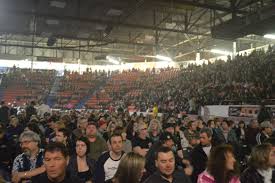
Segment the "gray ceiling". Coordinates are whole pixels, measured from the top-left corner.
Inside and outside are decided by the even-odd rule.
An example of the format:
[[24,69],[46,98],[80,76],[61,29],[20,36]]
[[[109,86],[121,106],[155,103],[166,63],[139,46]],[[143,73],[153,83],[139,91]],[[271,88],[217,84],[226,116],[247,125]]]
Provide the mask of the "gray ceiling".
[[[235,15],[244,16],[252,11],[256,11],[258,7],[268,5],[272,1],[240,0],[148,0],[34,0],[0,0],[0,27],[1,39],[0,46],[5,47],[12,46],[50,50],[64,50],[82,53],[92,53],[93,57],[106,54],[112,54],[120,56],[124,58],[126,62],[142,60],[142,55],[152,55],[158,53],[174,57],[180,54],[185,55],[181,57],[176,57],[180,60],[188,59],[194,57],[194,52],[198,50],[203,51],[215,45],[230,49],[232,41],[217,40],[212,38],[210,32],[211,26],[218,24],[229,19]],[[57,42],[52,46],[48,46],[47,43],[49,37],[57,38]],[[243,40],[244,44],[253,43],[259,43],[259,41],[249,40]],[[211,55],[205,54],[206,59]]]

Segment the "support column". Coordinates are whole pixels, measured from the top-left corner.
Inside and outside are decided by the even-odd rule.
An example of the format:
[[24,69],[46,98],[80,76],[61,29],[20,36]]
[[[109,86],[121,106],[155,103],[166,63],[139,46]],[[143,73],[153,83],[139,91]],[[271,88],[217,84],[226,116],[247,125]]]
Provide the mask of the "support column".
[[234,59],[237,53],[237,44],[235,40],[233,43],[233,48],[232,59]]
[[201,60],[200,57],[200,52],[197,52],[196,55],[196,62],[200,61]]

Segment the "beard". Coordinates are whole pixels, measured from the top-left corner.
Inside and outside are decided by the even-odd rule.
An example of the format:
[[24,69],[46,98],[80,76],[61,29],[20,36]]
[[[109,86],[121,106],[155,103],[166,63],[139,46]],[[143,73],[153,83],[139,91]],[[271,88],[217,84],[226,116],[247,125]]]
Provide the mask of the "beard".
[[23,152],[26,156],[30,157],[28,156],[31,156],[31,152],[30,149],[26,148],[24,150],[23,148]]

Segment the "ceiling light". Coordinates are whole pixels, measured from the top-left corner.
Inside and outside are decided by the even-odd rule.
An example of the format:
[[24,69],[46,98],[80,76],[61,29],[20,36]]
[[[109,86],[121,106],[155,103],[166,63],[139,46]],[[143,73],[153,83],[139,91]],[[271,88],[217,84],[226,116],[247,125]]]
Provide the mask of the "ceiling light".
[[167,61],[172,62],[172,59],[169,57],[160,55],[156,55],[156,58],[163,61]]
[[263,36],[265,37],[263,38],[275,39],[275,34],[267,34]]
[[52,1],[50,2],[50,6],[52,6],[58,8],[65,8],[66,4],[66,2],[62,1]]
[[214,53],[225,55],[230,55],[233,53],[231,52],[217,49],[211,49],[211,52]]
[[115,58],[111,56],[106,56],[106,58],[109,62],[117,65],[121,63]]

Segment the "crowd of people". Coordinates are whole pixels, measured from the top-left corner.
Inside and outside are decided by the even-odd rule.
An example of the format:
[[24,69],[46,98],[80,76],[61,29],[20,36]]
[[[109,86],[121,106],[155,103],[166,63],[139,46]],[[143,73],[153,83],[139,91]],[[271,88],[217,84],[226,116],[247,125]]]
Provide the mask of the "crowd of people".
[[[57,72],[53,71],[47,71],[39,70],[32,72],[27,69],[23,70],[15,68],[3,77],[1,85],[7,88],[14,86],[23,85],[32,90],[26,92],[26,96],[18,96],[16,100],[26,97],[30,100],[48,97],[52,89],[56,88],[52,107],[57,108],[65,108],[69,104],[73,105],[69,108],[74,108],[85,98],[89,98],[96,96],[97,107],[108,110],[110,106],[124,105],[122,107],[134,106],[135,110],[143,112],[151,109],[157,104],[159,112],[167,112],[172,110],[180,112],[185,111],[189,113],[197,113],[200,107],[206,105],[233,104],[259,104],[265,99],[269,104],[274,103],[274,77],[274,67],[272,64],[274,61],[274,48],[270,48],[267,52],[261,51],[255,51],[249,55],[242,56],[238,55],[234,59],[230,59],[226,62],[218,60],[213,63],[199,65],[190,65],[185,68],[176,68],[156,69],[141,71],[136,69],[120,72],[111,72],[99,71],[93,72],[89,69],[85,72],[81,74],[74,72],[65,71],[64,76],[59,76],[60,80],[55,84]],[[83,106],[86,108],[95,109],[95,106],[89,104],[84,100]],[[109,99],[107,100],[100,100],[100,95]]]
[[[33,71],[14,68],[8,73],[2,76],[1,83],[2,88],[13,90],[12,86],[23,87],[31,92],[26,96],[30,101],[25,107],[9,106],[5,101],[1,101],[0,114],[0,181],[17,183],[26,182],[51,182],[122,183],[168,183],[265,183],[275,183],[275,118],[271,115],[262,115],[257,119],[253,119],[248,123],[241,121],[235,121],[224,118],[215,118],[204,122],[201,116],[196,115],[200,106],[226,103],[243,104],[258,104],[265,100],[271,102],[274,97],[273,59],[275,51],[270,48],[268,52],[258,51],[246,56],[238,56],[234,59],[226,62],[220,61],[199,66],[193,65],[178,69],[172,68],[142,71],[134,69],[120,73],[116,72],[98,72],[94,73],[88,70],[82,74],[66,72],[56,80],[56,71],[45,71],[41,70]],[[45,99],[54,92],[55,108],[62,108],[73,101],[77,103],[84,98],[95,96],[96,101],[102,101],[99,105],[101,110],[88,110],[93,107],[86,104],[86,108],[79,110],[52,110]],[[137,111],[152,111],[152,113],[129,113],[128,106]],[[177,115],[183,111],[189,115]],[[109,100],[99,100],[104,96]]]
[[112,112],[100,110],[87,110],[53,111],[42,102],[37,107],[34,103],[26,108],[24,112],[16,113],[2,102],[0,110],[0,174],[3,182],[31,182],[36,183],[53,182],[126,183],[130,182],[159,183],[169,182],[178,183],[212,183],[216,182],[223,183],[271,183],[275,181],[275,174],[274,170],[275,162],[275,118],[267,118],[259,122],[254,118],[248,125],[242,121],[233,121],[222,118],[215,118],[204,122],[200,117],[186,116],[179,117],[173,113],[161,116],[149,114],[145,116],[141,113],[130,114],[127,110],[119,109]]

